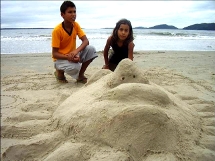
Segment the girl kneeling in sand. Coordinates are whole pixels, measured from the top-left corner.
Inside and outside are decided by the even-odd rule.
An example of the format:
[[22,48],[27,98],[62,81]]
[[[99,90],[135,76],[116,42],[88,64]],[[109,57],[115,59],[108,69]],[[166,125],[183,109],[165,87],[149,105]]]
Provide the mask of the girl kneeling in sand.
[[[132,26],[130,21],[126,19],[122,19],[117,22],[112,34],[107,40],[104,50],[104,58],[105,64],[103,67],[103,69],[109,69],[112,71],[114,71],[120,61],[125,58],[129,58],[129,59],[133,60],[133,52],[134,46],[135,46],[133,42],[134,38],[133,35],[133,31]],[[109,57],[108,54],[110,47],[112,47],[113,52],[112,52]]]

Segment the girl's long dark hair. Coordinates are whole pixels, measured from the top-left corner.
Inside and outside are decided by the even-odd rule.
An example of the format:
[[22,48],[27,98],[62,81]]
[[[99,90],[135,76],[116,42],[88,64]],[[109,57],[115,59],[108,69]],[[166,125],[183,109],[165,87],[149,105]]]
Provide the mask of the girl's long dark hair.
[[130,21],[126,19],[123,19],[119,20],[116,24],[115,28],[113,30],[111,42],[111,45],[116,44],[114,43],[118,43],[117,42],[119,38],[118,39],[118,35],[117,32],[118,34],[118,29],[119,29],[121,24],[127,24],[129,27],[129,34],[125,41],[124,41],[123,45],[127,45],[129,43],[134,40],[133,33],[133,29]]

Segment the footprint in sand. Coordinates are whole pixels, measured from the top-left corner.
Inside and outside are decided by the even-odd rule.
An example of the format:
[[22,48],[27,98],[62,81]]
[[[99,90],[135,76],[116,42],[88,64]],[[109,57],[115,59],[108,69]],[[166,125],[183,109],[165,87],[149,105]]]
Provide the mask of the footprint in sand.
[[[188,101],[184,101],[161,87],[149,81],[133,62],[128,59],[124,59],[118,66],[114,73],[107,70],[102,70],[92,76],[86,85],[66,99],[51,115],[46,114],[42,117],[31,120],[25,115],[26,120],[24,122],[17,120],[13,127],[5,126],[2,130],[2,135],[11,138],[15,135],[23,140],[10,146],[2,153],[2,160],[38,160],[51,161],[56,160],[89,161],[93,161],[97,160],[102,161],[144,161],[167,160],[171,161],[184,160],[201,161],[212,160],[215,156],[215,146],[212,142],[215,138],[215,132],[214,103],[203,102],[207,108],[200,108],[197,112],[194,104],[190,105]],[[9,132],[12,136],[6,136]]]

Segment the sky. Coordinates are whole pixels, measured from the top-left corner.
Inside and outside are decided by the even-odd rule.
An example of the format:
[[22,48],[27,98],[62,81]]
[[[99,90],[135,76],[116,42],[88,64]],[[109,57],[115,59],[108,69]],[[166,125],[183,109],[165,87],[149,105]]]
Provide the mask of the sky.
[[[215,23],[215,0],[203,1],[194,0],[192,1],[73,1],[76,6],[77,16],[76,20],[82,28],[90,29],[109,28],[114,28],[118,20],[125,18],[130,20],[133,27],[152,27],[156,25],[165,24],[174,26],[178,28],[183,28],[194,24],[205,23]],[[60,14],[60,7],[63,1],[1,1],[1,28],[54,28],[58,24],[62,22],[63,20]]]

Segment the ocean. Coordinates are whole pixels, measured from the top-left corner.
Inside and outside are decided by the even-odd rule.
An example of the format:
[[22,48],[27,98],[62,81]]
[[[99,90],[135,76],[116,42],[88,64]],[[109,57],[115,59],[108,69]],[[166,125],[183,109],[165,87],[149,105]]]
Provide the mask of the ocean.
[[[178,51],[215,51],[215,31],[199,30],[191,30],[169,29],[133,29],[135,41],[134,39],[135,46],[134,51],[153,50],[162,50],[171,51],[169,50]],[[1,29],[1,54],[16,54],[39,53],[51,53],[51,34],[53,29]],[[112,34],[112,29],[84,29],[85,32],[89,40],[91,45],[95,46],[97,51],[103,51],[107,38]],[[77,38],[77,45],[80,45],[81,41]]]

